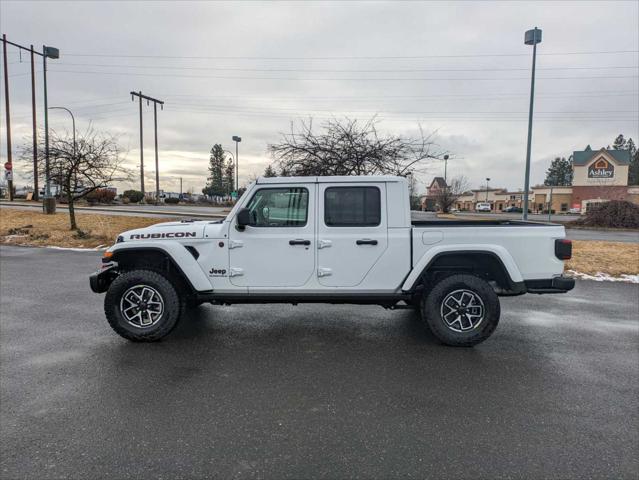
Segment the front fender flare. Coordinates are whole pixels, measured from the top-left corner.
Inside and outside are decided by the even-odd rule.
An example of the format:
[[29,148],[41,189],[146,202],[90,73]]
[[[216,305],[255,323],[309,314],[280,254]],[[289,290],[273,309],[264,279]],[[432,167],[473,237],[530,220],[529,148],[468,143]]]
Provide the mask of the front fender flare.
[[504,247],[497,245],[477,245],[462,244],[458,245],[449,245],[430,248],[418,261],[402,285],[402,291],[411,291],[415,286],[422,275],[436,257],[442,254],[453,253],[465,254],[480,253],[488,253],[497,257],[501,262],[510,277],[511,281],[516,283],[523,282],[523,278],[516,263],[510,254]]
[[116,259],[119,252],[151,251],[160,251],[168,256],[182,273],[186,281],[192,286],[195,291],[210,291],[212,287],[210,282],[204,272],[191,253],[179,242],[167,240],[150,242],[141,241],[117,243],[108,250],[113,253]]

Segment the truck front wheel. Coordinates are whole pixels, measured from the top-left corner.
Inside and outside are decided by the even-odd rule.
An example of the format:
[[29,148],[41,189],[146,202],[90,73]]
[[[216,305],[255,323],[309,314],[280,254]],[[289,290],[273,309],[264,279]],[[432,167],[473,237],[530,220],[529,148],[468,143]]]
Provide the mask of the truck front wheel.
[[500,307],[499,300],[492,287],[485,281],[475,276],[466,274],[458,274],[446,277],[433,286],[432,290],[424,292],[422,300],[421,311],[422,318],[432,332],[442,343],[453,346],[473,346],[487,339],[494,331],[498,325],[500,314]]
[[177,325],[182,309],[182,303],[176,289],[170,281],[158,272],[146,270],[133,270],[121,274],[111,283],[105,297],[104,307],[106,316],[110,325],[116,333],[129,340],[143,342],[157,341],[166,335]]

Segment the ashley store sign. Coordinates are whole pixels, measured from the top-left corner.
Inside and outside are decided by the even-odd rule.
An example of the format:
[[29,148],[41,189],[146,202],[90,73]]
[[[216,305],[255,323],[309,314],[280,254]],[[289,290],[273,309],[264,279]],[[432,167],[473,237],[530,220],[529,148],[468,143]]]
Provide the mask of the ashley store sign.
[[608,179],[614,177],[614,165],[602,157],[593,163],[588,169],[588,178],[601,179]]

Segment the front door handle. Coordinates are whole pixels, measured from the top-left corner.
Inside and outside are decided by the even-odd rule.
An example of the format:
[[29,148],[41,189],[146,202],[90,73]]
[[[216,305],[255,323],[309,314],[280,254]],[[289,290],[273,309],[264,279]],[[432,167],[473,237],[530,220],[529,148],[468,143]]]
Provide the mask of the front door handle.
[[289,245],[303,245],[308,246],[312,243],[311,242],[310,240],[296,239],[295,240],[291,240],[289,241]]
[[360,240],[356,240],[356,244],[359,245],[377,245],[378,243],[378,241],[373,239],[358,239]]

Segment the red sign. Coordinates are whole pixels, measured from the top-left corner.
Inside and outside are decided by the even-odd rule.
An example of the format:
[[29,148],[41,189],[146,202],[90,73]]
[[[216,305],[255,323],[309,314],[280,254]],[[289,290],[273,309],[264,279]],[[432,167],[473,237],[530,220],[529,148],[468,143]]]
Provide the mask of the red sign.
[[5,169],[10,171],[11,169],[12,171],[12,163],[8,162],[7,161],[4,165]]

